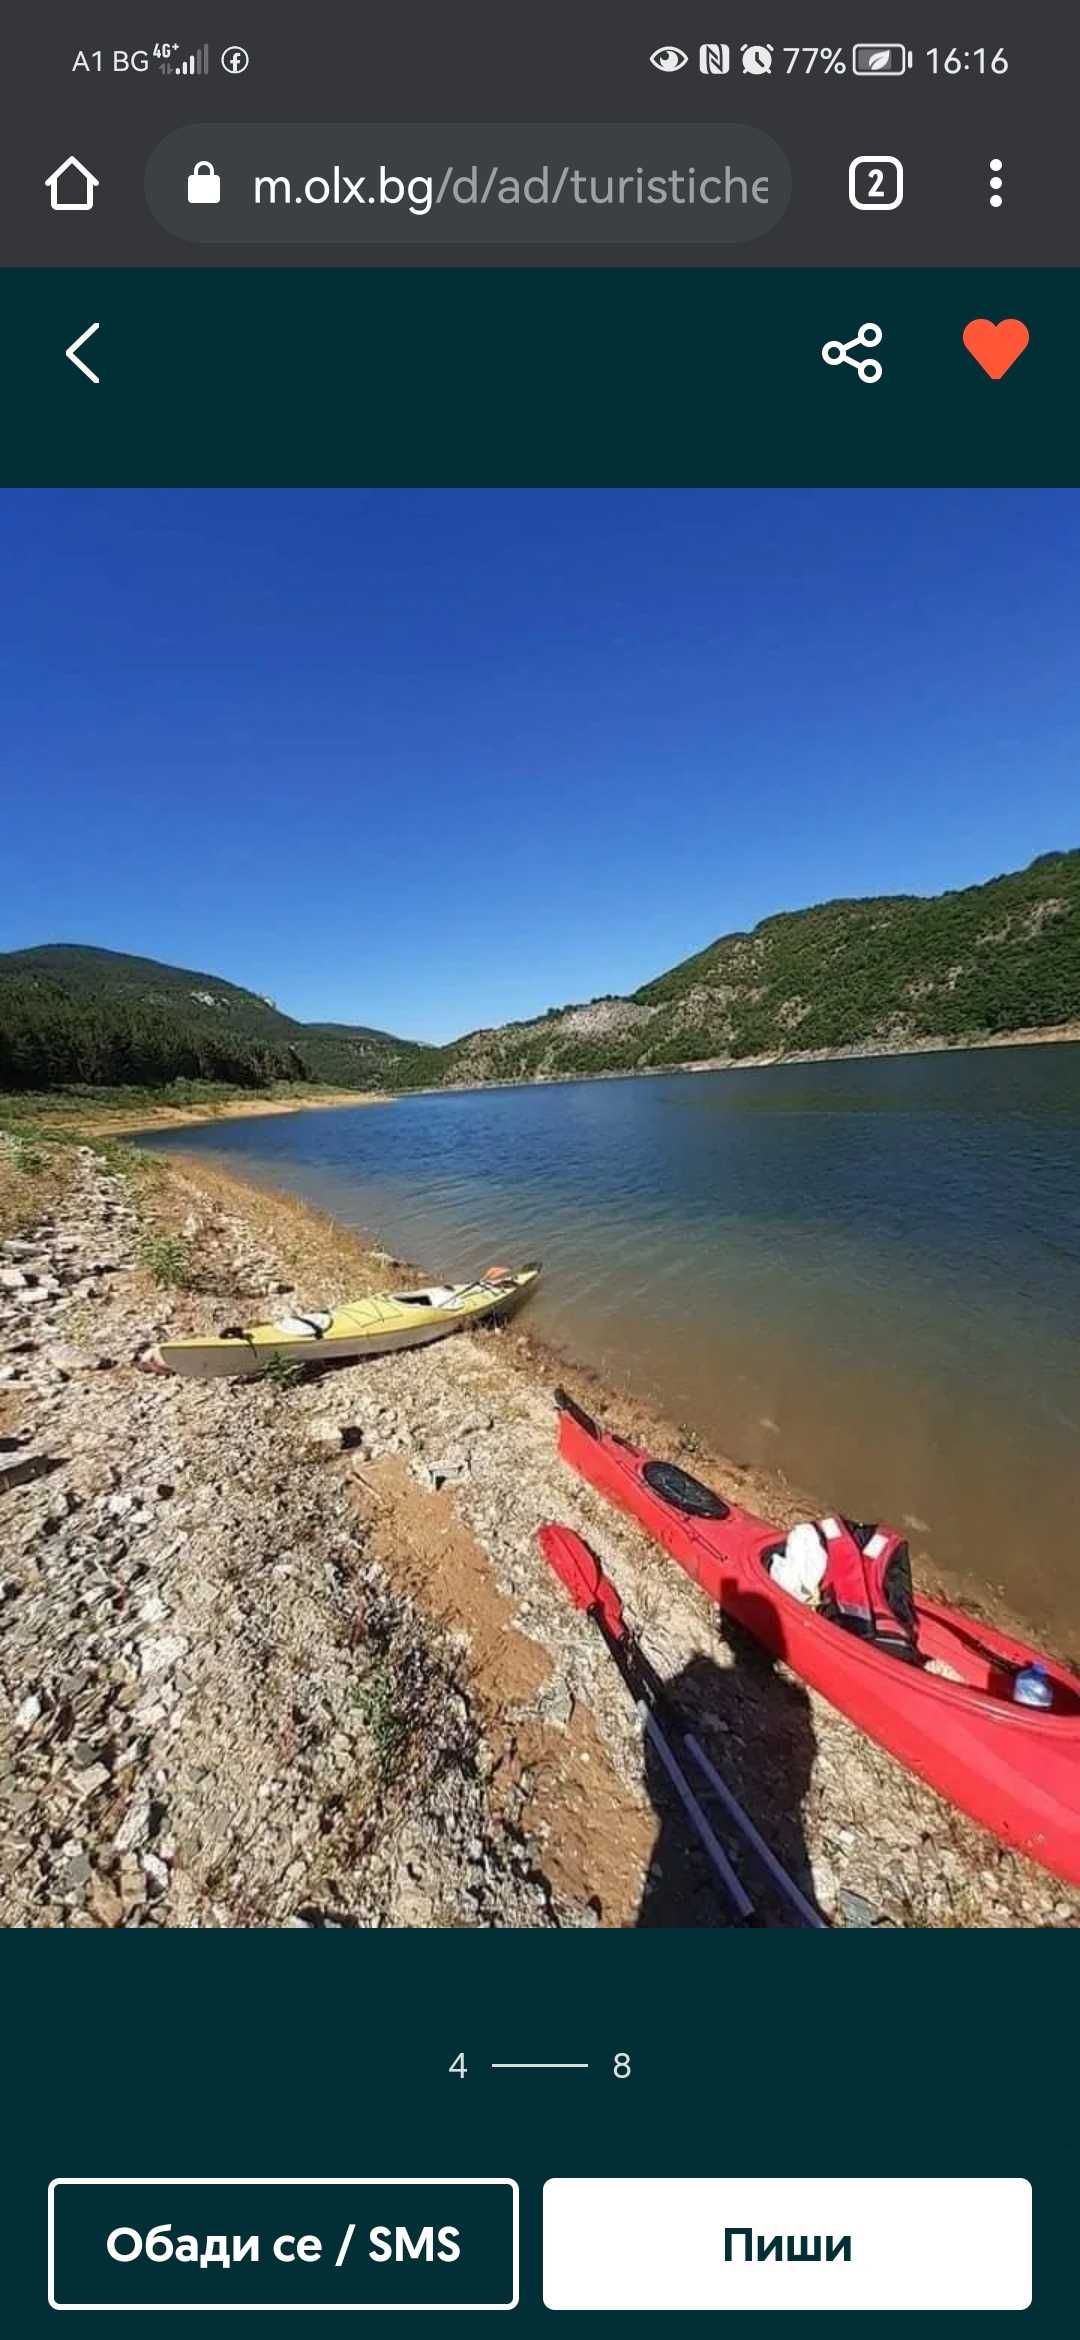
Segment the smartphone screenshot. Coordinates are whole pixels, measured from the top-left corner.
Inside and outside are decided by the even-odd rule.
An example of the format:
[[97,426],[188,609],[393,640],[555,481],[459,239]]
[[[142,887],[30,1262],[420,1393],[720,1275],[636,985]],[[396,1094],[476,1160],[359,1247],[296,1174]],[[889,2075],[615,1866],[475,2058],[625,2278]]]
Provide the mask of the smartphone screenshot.
[[1049,2333],[1071,2309],[1063,2116],[1080,1928],[1080,639],[1075,21],[1042,5],[632,0],[617,8],[399,7],[59,0],[6,25],[0,177],[4,424],[0,516],[0,1973],[5,2011],[5,2273],[19,2333],[90,2313],[130,2339],[132,2314],[505,2314],[531,2335],[595,2315],[1028,2313]]

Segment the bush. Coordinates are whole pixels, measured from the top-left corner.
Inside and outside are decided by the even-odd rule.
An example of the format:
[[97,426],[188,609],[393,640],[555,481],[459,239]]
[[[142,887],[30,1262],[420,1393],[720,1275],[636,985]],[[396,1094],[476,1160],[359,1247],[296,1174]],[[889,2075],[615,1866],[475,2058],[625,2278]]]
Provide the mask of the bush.
[[305,1368],[302,1361],[274,1354],[259,1369],[257,1378],[260,1382],[284,1391],[294,1388],[305,1378]]
[[382,1778],[389,1778],[396,1769],[409,1732],[408,1720],[403,1710],[398,1683],[392,1665],[384,1660],[375,1665],[354,1690],[354,1701],[372,1741],[377,1767]]
[[140,1262],[159,1286],[188,1290],[194,1288],[195,1272],[188,1247],[178,1235],[162,1233],[146,1237],[140,1246]]

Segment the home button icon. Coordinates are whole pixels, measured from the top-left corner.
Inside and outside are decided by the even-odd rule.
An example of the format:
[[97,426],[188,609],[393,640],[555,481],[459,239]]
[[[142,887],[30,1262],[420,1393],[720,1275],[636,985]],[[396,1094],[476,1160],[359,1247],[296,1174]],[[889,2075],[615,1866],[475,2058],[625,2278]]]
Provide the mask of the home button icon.
[[53,211],[88,212],[93,208],[95,191],[100,183],[97,177],[72,154],[51,172],[44,182],[50,193],[50,204]]

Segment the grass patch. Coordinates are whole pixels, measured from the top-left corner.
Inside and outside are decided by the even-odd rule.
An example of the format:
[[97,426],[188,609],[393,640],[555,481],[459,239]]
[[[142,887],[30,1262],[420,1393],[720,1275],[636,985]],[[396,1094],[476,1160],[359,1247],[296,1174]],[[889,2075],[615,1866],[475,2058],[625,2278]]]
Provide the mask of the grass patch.
[[140,1263],[158,1286],[187,1291],[195,1288],[196,1276],[189,1248],[182,1238],[174,1234],[158,1233],[144,1238],[139,1248]]
[[107,1171],[139,1186],[159,1184],[163,1181],[165,1173],[163,1164],[155,1155],[117,1138],[102,1137],[91,1140],[95,1154]]
[[52,1143],[49,1131],[23,1117],[0,1112],[0,1238],[22,1233],[48,1214],[59,1200],[71,1174],[72,1160],[70,1145]]
[[[32,1093],[32,1110],[36,1117],[46,1117],[52,1122],[80,1122],[104,1112],[129,1113],[132,1107],[166,1107],[206,1105],[226,1106],[252,1098],[311,1094],[312,1083],[282,1082],[259,1088],[240,1088],[230,1084],[191,1079],[153,1085],[108,1086],[76,1085]],[[10,1092],[0,1094],[0,1117],[26,1113],[31,1092]]]
[[401,1693],[393,1666],[385,1659],[374,1665],[370,1671],[355,1687],[353,1699],[371,1740],[377,1768],[381,1779],[385,1781],[392,1778],[399,1766],[409,1735],[409,1722],[403,1707]]
[[305,1376],[305,1368],[302,1362],[286,1357],[273,1355],[261,1366],[256,1377],[259,1382],[283,1391],[291,1390],[298,1386]]

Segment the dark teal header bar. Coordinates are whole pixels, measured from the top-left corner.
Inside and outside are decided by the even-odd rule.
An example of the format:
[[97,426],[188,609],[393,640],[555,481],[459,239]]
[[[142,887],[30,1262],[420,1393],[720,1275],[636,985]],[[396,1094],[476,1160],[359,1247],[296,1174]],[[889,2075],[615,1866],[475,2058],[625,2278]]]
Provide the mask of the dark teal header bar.
[[[115,271],[8,272],[4,280],[8,409],[3,458],[5,484],[1065,485],[1079,477],[1074,397],[1080,354],[1076,277],[1069,272],[767,272],[734,275],[676,271],[305,273],[261,269],[226,273]],[[1014,319],[1027,329],[1027,345],[996,378],[964,342],[968,328],[1009,326],[1001,351],[1015,347]],[[822,360],[830,344],[851,345],[857,362],[871,350],[880,374]]]

